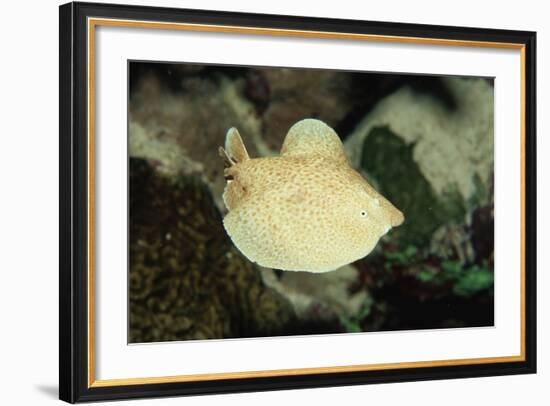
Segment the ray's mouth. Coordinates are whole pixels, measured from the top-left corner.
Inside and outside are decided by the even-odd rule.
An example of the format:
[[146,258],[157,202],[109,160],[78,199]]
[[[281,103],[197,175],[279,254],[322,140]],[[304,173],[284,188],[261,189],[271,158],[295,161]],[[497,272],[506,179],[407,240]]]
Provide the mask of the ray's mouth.
[[390,219],[390,227],[395,227],[401,225],[404,221],[404,214],[400,211],[396,209],[394,213],[392,215]]

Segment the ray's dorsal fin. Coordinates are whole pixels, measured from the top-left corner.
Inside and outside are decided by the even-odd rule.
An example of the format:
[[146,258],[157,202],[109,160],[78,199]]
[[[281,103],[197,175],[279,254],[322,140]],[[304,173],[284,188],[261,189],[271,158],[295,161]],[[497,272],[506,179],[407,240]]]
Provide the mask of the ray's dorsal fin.
[[289,130],[285,138],[281,151],[281,156],[317,155],[333,159],[346,161],[347,159],[344,153],[342,142],[334,130],[322,121],[315,119],[304,119],[293,125]]
[[233,164],[242,162],[250,159],[248,153],[240,135],[236,128],[233,127],[228,130],[226,134],[225,145],[225,153],[230,160]]

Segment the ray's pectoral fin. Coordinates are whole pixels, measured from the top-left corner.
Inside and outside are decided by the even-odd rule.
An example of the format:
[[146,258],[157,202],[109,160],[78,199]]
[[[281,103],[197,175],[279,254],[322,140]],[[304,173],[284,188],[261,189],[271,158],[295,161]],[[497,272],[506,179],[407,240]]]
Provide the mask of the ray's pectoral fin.
[[315,119],[305,119],[298,122],[291,127],[286,136],[281,151],[281,156],[317,155],[338,160],[347,161],[343,148],[342,142],[334,130],[323,122]]

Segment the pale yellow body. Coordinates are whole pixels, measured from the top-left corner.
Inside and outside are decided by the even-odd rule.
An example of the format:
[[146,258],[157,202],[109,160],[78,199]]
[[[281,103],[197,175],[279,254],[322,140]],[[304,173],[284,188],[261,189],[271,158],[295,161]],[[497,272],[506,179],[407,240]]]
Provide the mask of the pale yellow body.
[[350,166],[344,154],[341,141],[334,131],[319,120],[307,119],[295,124],[288,133],[279,157],[249,159],[236,129],[232,129],[227,133],[226,150],[231,166],[225,170],[228,181],[224,194],[224,200],[229,212],[224,219],[224,226],[235,245],[248,259],[265,267],[295,271],[324,272],[332,270],[366,256],[374,248],[380,237],[392,227],[403,223],[403,214],[366,182],[364,178]]

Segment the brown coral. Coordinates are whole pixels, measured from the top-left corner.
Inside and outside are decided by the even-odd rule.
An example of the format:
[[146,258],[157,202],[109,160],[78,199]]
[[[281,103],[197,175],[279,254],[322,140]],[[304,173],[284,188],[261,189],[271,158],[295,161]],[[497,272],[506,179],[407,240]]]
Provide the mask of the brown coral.
[[257,268],[244,259],[230,243],[221,225],[221,217],[215,206],[208,190],[199,179],[181,176],[173,180],[158,175],[145,161],[132,159],[130,164],[130,270],[129,274],[130,320],[129,341],[135,343],[173,340],[244,337],[288,334],[296,318],[290,304],[272,289],[265,285]]

